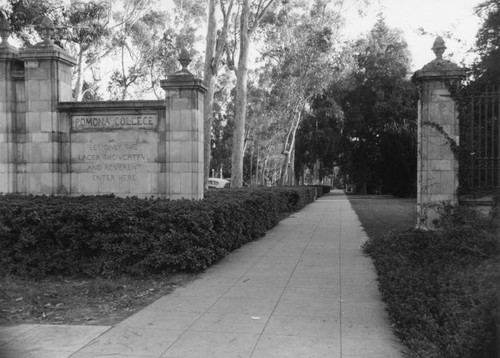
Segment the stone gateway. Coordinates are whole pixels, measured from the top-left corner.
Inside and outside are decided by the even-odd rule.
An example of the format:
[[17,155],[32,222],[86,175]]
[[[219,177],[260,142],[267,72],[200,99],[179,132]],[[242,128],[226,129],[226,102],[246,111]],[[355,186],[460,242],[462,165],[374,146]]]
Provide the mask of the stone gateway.
[[[54,44],[48,34],[40,44],[19,51],[8,43],[8,37],[3,37],[0,48],[0,193],[50,194],[55,195],[81,195],[114,194],[118,196],[159,197],[174,199],[201,199],[203,195],[203,101],[206,90],[205,84],[189,72],[183,62],[183,69],[161,82],[166,93],[164,101],[140,101],[72,102],[71,73],[76,61],[61,48]],[[1,27],[8,33],[10,27],[0,15]],[[52,27],[51,21],[45,18],[41,27]],[[42,28],[44,34],[53,33],[48,29]]]

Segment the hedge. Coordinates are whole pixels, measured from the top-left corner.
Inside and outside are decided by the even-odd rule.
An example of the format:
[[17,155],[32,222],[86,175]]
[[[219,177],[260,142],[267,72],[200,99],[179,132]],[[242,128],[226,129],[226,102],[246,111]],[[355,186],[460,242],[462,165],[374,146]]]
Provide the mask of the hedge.
[[409,349],[408,357],[445,358],[497,358],[498,351],[500,294],[500,239],[492,228],[486,228],[479,222],[462,224],[458,225],[444,225],[441,231],[430,231],[410,230],[368,240],[363,249],[373,260],[378,273],[379,287],[396,333]]
[[121,274],[144,275],[151,273],[181,271],[195,272],[207,268],[238,247],[263,235],[288,213],[299,210],[314,200],[318,194],[316,188],[298,187],[289,188],[229,189],[207,191],[205,199],[200,201],[155,199],[121,198],[110,196],[91,196],[71,197],[4,195],[0,197],[0,275],[10,274],[28,277],[41,277],[49,275],[88,276],[112,276]]

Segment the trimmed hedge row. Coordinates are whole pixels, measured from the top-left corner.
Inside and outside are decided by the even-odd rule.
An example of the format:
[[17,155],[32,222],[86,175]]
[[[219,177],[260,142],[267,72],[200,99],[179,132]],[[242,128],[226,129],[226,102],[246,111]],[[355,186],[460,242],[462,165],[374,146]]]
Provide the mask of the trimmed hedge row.
[[122,274],[139,275],[169,271],[184,271],[195,272],[205,269],[238,247],[263,235],[287,213],[299,210],[314,200],[318,194],[316,188],[298,187],[288,188],[232,189],[208,191],[205,199],[200,201],[126,198],[106,196],[58,197],[9,195],[0,196],[0,274],[11,274],[30,277],[40,277],[48,275],[94,276],[110,276]]
[[384,237],[368,240],[363,248],[365,253],[372,257],[378,273],[379,288],[386,303],[388,312],[396,332],[409,349],[408,357],[449,358],[478,358],[497,357],[499,327],[498,316],[500,305],[500,240],[494,231],[485,230],[479,225],[445,226],[445,230],[432,232],[415,230],[390,234]]

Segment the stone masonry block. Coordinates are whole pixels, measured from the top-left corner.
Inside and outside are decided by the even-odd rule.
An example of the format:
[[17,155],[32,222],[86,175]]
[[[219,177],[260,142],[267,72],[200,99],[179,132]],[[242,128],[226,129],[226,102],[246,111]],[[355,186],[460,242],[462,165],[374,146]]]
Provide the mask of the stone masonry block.
[[34,173],[30,171],[26,173],[27,187],[30,193],[36,194],[40,194],[42,193],[41,188],[41,177],[42,173]]
[[50,112],[43,112],[41,113],[40,114],[40,119],[41,129],[40,127],[41,132],[51,132],[56,130],[58,129],[54,126],[55,122],[53,117],[57,114],[56,113]]
[[189,109],[192,107],[191,104],[191,100],[186,98],[172,98],[171,101],[172,109]]
[[172,163],[171,167],[171,171],[175,173],[191,173],[192,171],[192,167],[190,163]]
[[190,194],[194,193],[193,192],[193,174],[191,173],[181,173],[181,193]]
[[440,174],[440,182],[443,193],[446,193],[451,194],[455,193],[458,186],[458,178],[456,173],[453,169],[449,171],[441,171]]
[[47,143],[37,143],[36,146],[40,152],[39,156],[39,160],[40,162],[49,163],[57,162],[58,158],[58,153],[55,147],[54,143],[49,142]]
[[180,89],[179,92],[179,98],[191,98],[193,94],[193,90],[191,89]]
[[180,142],[180,147],[181,153],[180,162],[186,163],[190,163],[193,162],[193,156],[194,152],[198,152],[194,149],[196,149],[191,142]]
[[169,140],[180,141],[194,141],[197,139],[192,137],[194,137],[194,133],[190,131],[177,131],[175,132],[170,132]]
[[0,133],[5,133],[8,131],[8,127],[10,127],[11,126],[7,123],[11,122],[11,115],[4,112],[0,112]]
[[34,82],[40,82],[40,93],[38,99],[42,101],[47,101],[58,100],[55,98],[53,98],[53,93],[52,88],[53,90],[51,83],[39,81],[31,81]]
[[167,144],[164,142],[159,142],[157,148],[157,150],[158,162],[163,163],[165,163],[167,159]]
[[40,100],[40,95],[41,91],[40,86],[41,81],[30,81],[26,87],[26,91],[28,99],[33,100],[31,101]]
[[59,85],[59,97],[61,97],[57,99],[60,101],[72,101],[73,99],[71,84],[60,82]]
[[430,170],[445,170],[445,171],[454,169],[453,168],[453,160],[441,159],[443,160],[430,160]]
[[181,184],[182,180],[181,173],[167,173],[167,178],[166,183],[167,189],[167,193],[172,194],[180,194],[181,192]]
[[54,171],[52,165],[52,163],[31,163],[30,166],[30,172],[33,173],[51,173]]
[[161,173],[157,173],[157,192],[159,193],[163,193],[167,192],[166,183],[166,175],[168,175],[164,172],[159,172]]
[[10,176],[9,174],[4,172],[0,172],[0,193],[9,193],[10,191],[11,186],[10,183]]
[[11,162],[13,158],[14,144],[15,143],[0,143],[0,163],[6,163]]
[[180,97],[180,89],[179,89],[170,88],[165,90],[165,96],[167,99],[178,98]]
[[63,194],[70,194],[71,192],[71,174],[69,173],[65,174],[61,174],[61,180],[60,193]]
[[30,100],[29,103],[28,108],[29,106],[29,112],[33,112],[37,113],[44,112],[50,112],[52,109],[52,105],[51,101],[34,100]]
[[15,168],[15,164],[13,163],[0,163],[0,173],[14,173]]
[[36,68],[32,68],[28,69],[27,74],[27,78],[29,81],[32,80],[49,80],[50,78],[50,69],[44,66],[44,62],[42,62],[42,67]]
[[181,160],[181,142],[173,141],[171,141],[171,142],[167,144],[167,163],[180,162]]
[[178,131],[181,129],[181,123],[182,119],[181,112],[180,110],[169,110],[167,113],[167,131],[173,132]]
[[23,114],[27,112],[27,106],[26,102],[22,101],[24,102],[17,101],[15,105],[15,110],[17,113],[17,115]]
[[198,129],[194,126],[191,113],[193,112],[190,110],[180,110],[181,114],[180,127],[179,129],[185,131],[189,131]]

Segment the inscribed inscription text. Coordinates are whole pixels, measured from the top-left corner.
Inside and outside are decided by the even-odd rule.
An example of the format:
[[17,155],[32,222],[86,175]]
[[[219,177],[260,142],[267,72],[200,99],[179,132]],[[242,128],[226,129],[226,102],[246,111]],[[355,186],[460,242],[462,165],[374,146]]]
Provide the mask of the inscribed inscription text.
[[158,115],[156,114],[136,114],[132,115],[128,114],[120,115],[81,115],[71,116],[71,120],[72,130],[75,131],[91,129],[156,129],[158,122]]

